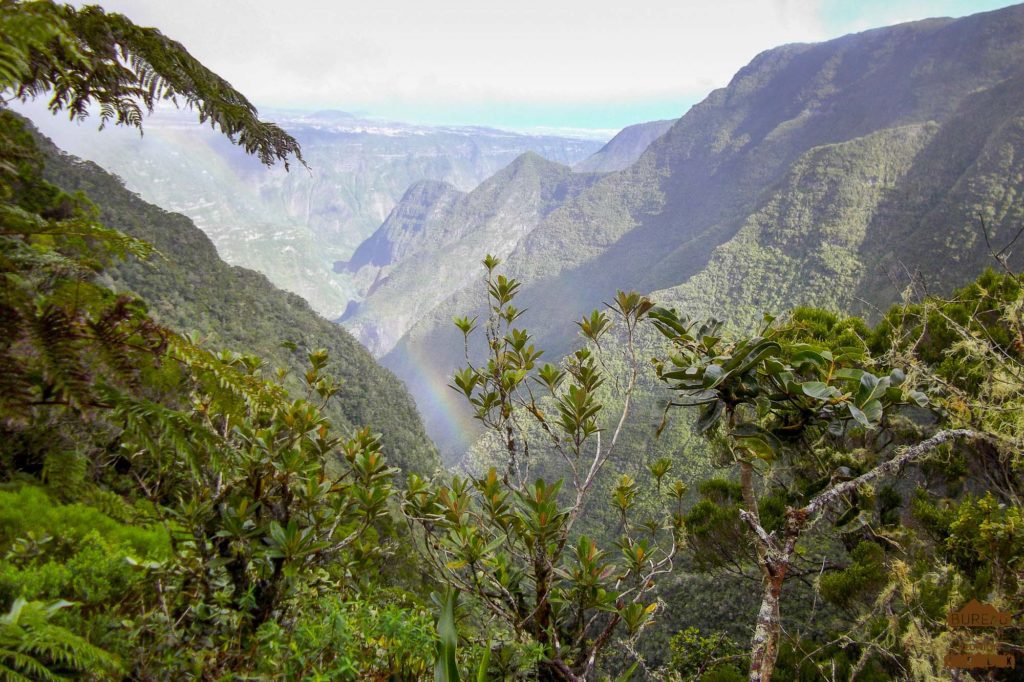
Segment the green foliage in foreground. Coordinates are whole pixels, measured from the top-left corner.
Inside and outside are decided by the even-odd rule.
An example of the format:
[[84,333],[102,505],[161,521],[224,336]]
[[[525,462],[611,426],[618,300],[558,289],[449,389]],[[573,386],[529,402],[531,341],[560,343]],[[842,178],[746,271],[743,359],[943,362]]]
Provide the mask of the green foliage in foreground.
[[[1015,273],[987,273],[948,300],[931,297],[893,308],[876,328],[817,309],[800,309],[758,338],[741,337],[725,345],[741,352],[723,353],[721,337],[713,327],[699,328],[666,311],[652,311],[656,324],[676,342],[677,355],[661,365],[663,378],[679,387],[682,400],[700,407],[695,424],[709,434],[717,460],[739,470],[738,475],[699,484],[700,499],[687,511],[686,523],[694,567],[722,575],[760,567],[765,591],[760,615],[783,606],[755,629],[751,647],[751,679],[769,679],[772,669],[758,661],[777,615],[790,632],[779,638],[774,673],[778,679],[814,680],[829,675],[859,679],[928,679],[945,674],[944,654],[983,646],[986,651],[1015,651],[1021,644],[1016,631],[990,633],[979,639],[946,628],[945,616],[973,597],[1014,613],[1021,609],[1019,575],[1022,559],[1021,506],[1023,484],[1019,419],[1022,402],[1021,290]],[[816,635],[803,634],[797,592],[769,593],[772,584],[787,577],[814,576],[814,604],[833,607],[817,615],[825,627]],[[710,671],[737,665],[729,656],[711,655],[691,661],[688,651],[668,664],[685,677],[697,666]],[[699,622],[703,634],[685,638],[697,649],[722,640],[721,624]],[[816,512],[829,522],[801,532]],[[761,351],[765,354],[749,366],[733,361]],[[834,392],[828,387],[856,378],[856,382]],[[904,468],[903,479],[883,480]],[[868,407],[873,399],[882,399],[881,409]],[[860,362],[856,373],[842,363]],[[1013,673],[995,672],[995,680]]]
[[[0,598],[10,610],[0,621],[0,663],[5,679],[60,680],[83,673],[103,679],[224,679],[247,675],[305,678],[309,675],[363,677],[367,670],[411,679],[424,669],[434,640],[429,616],[412,600],[399,596],[363,601],[393,532],[388,507],[394,470],[386,464],[378,436],[363,428],[341,435],[323,412],[338,391],[326,350],[307,350],[305,370],[290,380],[287,370],[269,371],[257,356],[210,351],[151,318],[144,300],[105,287],[101,274],[119,258],[151,256],[153,246],[103,223],[96,208],[83,195],[66,193],[43,177],[44,158],[19,118],[0,110],[0,382],[0,545]],[[5,31],[0,52],[0,86],[23,96],[53,90],[53,107],[81,115],[90,102],[99,103],[102,117],[137,126],[154,97],[181,95],[267,162],[298,151],[292,139],[256,121],[245,100],[160,34],[94,8],[78,11],[49,3],[2,3],[0,15]],[[305,649],[283,670],[280,645]]]
[[[0,493],[0,530],[6,550],[0,565],[0,591],[24,615],[29,641],[20,649],[47,660],[38,671],[28,659],[13,662],[41,678],[41,671],[114,660],[94,647],[102,644],[132,676],[218,675],[258,668],[264,663],[254,653],[267,623],[288,623],[305,599],[357,589],[383,545],[391,476],[375,436],[365,429],[341,438],[320,411],[337,392],[325,351],[310,351],[300,399],[265,377],[261,360],[228,352],[214,354],[151,320],[142,301],[114,294],[93,279],[104,263],[127,252],[145,254],[146,245],[96,221],[85,199],[69,196],[43,180],[32,140],[15,119],[5,115],[4,233],[0,238],[6,282],[0,300],[4,313],[3,374],[5,382],[0,463],[11,489]],[[79,633],[50,646],[48,638],[63,634],[30,613],[59,617]],[[64,614],[35,600],[63,606],[71,598],[77,607]],[[82,659],[70,649],[77,641]]]
[[72,604],[62,601],[46,604],[17,598],[7,613],[0,617],[0,674],[7,680],[64,680],[60,673],[79,673],[86,672],[96,675],[116,676],[122,671],[116,659],[69,630],[51,622],[56,613]]

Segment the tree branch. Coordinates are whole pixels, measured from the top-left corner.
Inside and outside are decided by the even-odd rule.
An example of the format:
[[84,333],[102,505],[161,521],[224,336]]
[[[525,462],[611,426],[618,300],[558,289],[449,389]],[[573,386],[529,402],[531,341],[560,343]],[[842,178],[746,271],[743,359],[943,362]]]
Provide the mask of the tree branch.
[[842,483],[824,491],[812,499],[801,511],[813,522],[821,514],[827,511],[844,496],[873,481],[896,472],[904,466],[921,458],[946,443],[961,439],[970,440],[992,440],[988,435],[969,429],[952,429],[940,431],[929,438],[913,446],[907,447],[899,454],[858,477]]

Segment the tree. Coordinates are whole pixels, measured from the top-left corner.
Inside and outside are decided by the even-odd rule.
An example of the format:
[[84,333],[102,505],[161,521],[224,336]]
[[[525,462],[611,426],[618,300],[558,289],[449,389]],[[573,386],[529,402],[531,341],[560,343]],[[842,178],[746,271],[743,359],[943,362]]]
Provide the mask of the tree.
[[[98,222],[95,208],[82,197],[71,197],[42,179],[42,158],[22,123],[6,111],[0,111],[0,220],[0,250],[6,285],[0,293],[0,357],[4,406],[24,420],[31,407],[62,405],[77,411],[104,406],[92,386],[104,381],[133,382],[143,355],[157,356],[166,348],[165,332],[153,324],[138,301],[116,296],[93,281],[97,273],[113,258],[150,256],[152,247]],[[50,109],[84,119],[93,105],[100,109],[101,125],[108,121],[141,128],[143,114],[163,98],[198,109],[200,121],[209,121],[267,164],[301,155],[296,141],[274,125],[260,122],[252,105],[227,83],[201,65],[180,45],[153,29],[137,27],[124,17],[93,6],[78,9],[44,0],[29,2],[2,0],[0,4],[0,94],[23,99],[51,93]]]
[[[638,324],[652,304],[637,294],[620,292],[606,312],[596,311],[576,324],[596,351],[584,347],[568,357],[562,367],[537,362],[543,352],[530,343],[530,333],[514,325],[524,312],[513,305],[520,283],[496,272],[499,261],[489,255],[485,260],[489,318],[482,325],[489,358],[484,366],[475,366],[468,358],[470,339],[477,330],[477,319],[458,318],[455,322],[466,338],[467,366],[455,373],[452,387],[467,399],[475,416],[499,442],[501,469],[493,467],[480,477],[455,477],[437,486],[416,477],[410,478],[403,507],[410,521],[422,531],[424,556],[441,582],[476,598],[491,618],[513,633],[526,633],[543,648],[538,674],[546,680],[593,680],[598,671],[598,659],[621,624],[631,639],[649,624],[658,605],[648,597],[658,578],[671,571],[680,538],[682,483],[667,486],[662,496],[673,501],[663,518],[640,524],[632,517],[639,485],[629,475],[620,478],[611,493],[620,521],[619,562],[587,535],[575,536],[573,530],[594,494],[597,477],[615,450],[627,419],[639,369],[633,342]],[[605,416],[596,394],[606,379],[599,366],[600,338],[618,325],[629,349],[627,375],[620,388],[623,408],[614,421]],[[550,481],[531,477],[531,468],[543,456],[558,458],[568,473],[565,479]],[[655,475],[660,483],[668,468],[660,464]],[[610,436],[605,436],[605,423],[612,424]]]
[[[700,408],[695,427],[701,432],[718,436],[727,461],[738,473],[742,502],[739,515],[746,527],[762,576],[763,593],[750,648],[751,682],[770,681],[778,654],[781,631],[780,603],[783,585],[794,561],[799,541],[810,528],[825,518],[847,522],[858,519],[858,499],[872,483],[895,475],[907,464],[917,462],[943,444],[959,439],[982,439],[981,433],[967,429],[942,430],[908,447],[896,447],[896,412],[903,405],[927,406],[928,399],[909,382],[903,370],[882,371],[853,333],[847,336],[852,345],[841,346],[842,334],[828,344],[793,342],[769,320],[757,335],[726,340],[721,332],[722,324],[714,320],[701,324],[673,310],[653,308],[648,315],[659,331],[673,343],[673,354],[656,365],[660,377],[681,399],[672,406]],[[782,515],[768,525],[759,514],[757,478],[768,488],[780,489],[787,504]]]
[[252,662],[245,660],[258,630],[269,621],[285,622],[299,608],[295,598],[311,590],[337,594],[358,583],[380,549],[373,525],[386,514],[393,474],[380,451],[379,437],[364,429],[347,439],[335,435],[320,411],[338,389],[323,371],[328,359],[324,351],[310,352],[310,369],[306,374],[307,395],[294,400],[278,385],[260,377],[260,359],[227,353],[216,356],[193,345],[172,341],[168,359],[184,366],[192,406],[184,411],[167,407],[167,402],[111,393],[114,417],[124,423],[119,445],[130,460],[121,466],[133,475],[158,516],[172,531],[173,560],[148,567],[160,588],[143,623],[155,625],[152,640],[145,634],[142,643],[155,654],[162,649],[188,647],[206,672],[246,670]]

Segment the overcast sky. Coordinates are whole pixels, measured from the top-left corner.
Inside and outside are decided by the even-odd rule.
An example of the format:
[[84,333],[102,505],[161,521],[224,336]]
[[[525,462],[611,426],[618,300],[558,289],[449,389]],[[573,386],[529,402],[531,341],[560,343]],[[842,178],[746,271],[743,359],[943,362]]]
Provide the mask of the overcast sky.
[[306,109],[333,108],[412,122],[478,124],[516,128],[549,127],[610,129],[645,120],[678,117],[762,50],[784,43],[817,41],[868,28],[932,16],[959,16],[1012,4],[995,0],[602,0],[182,0],[98,0],[107,10],[125,13],[137,23],[157,26],[261,106]]

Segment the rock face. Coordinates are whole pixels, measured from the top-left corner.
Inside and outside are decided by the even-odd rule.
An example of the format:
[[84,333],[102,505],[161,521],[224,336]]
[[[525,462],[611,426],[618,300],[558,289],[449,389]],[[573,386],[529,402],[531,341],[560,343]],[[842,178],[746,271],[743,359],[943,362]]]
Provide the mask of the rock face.
[[384,222],[371,236],[358,247],[349,261],[339,265],[349,272],[357,272],[364,267],[383,268],[395,265],[407,257],[428,246],[434,237],[427,233],[428,226],[437,223],[438,217],[447,214],[456,202],[464,197],[465,193],[444,182],[425,180],[412,184]]
[[[983,213],[993,245],[1008,241],[1024,221],[1024,88],[1024,5],[958,19],[934,19],[869,31],[818,44],[789,45],[764,52],[652,142],[635,163],[618,172],[581,176],[584,186],[547,207],[509,249],[507,240],[492,236],[488,249],[508,256],[502,272],[524,281],[519,301],[529,312],[523,321],[552,359],[574,345],[573,321],[620,289],[652,292],[657,299],[744,324],[804,302],[867,315],[895,300],[910,274],[936,292],[963,284],[992,262],[977,220]],[[437,407],[436,391],[462,359],[463,348],[450,317],[482,314],[477,264],[465,262],[467,286],[447,296],[429,311],[404,318],[400,328],[420,316],[383,360],[404,379],[426,413],[428,429],[449,451],[460,448],[450,406]],[[402,283],[402,296],[436,302],[428,266]],[[355,318],[366,324],[387,316],[371,296]],[[460,232],[482,231],[486,221],[478,220]],[[354,330],[361,339],[378,333],[365,326]],[[430,220],[455,224],[455,215]],[[444,251],[457,251],[460,242],[451,242]],[[401,264],[389,276],[397,283]]]
[[638,124],[626,127],[595,154],[573,166],[574,170],[581,172],[610,172],[623,170],[634,163],[650,145],[655,140],[663,135],[677,120],[672,119]]
[[319,313],[336,318],[351,300],[361,299],[362,284],[336,263],[350,261],[356,248],[379,227],[410,186],[422,180],[440,181],[466,192],[529,150],[557,163],[573,164],[596,152],[604,141],[521,134],[484,128],[419,126],[364,119],[342,112],[260,112],[298,138],[310,169],[267,169],[214,131],[195,125],[192,114],[171,110],[147,119],[144,137],[126,129],[109,129],[98,135],[88,128],[73,128],[48,114],[34,115],[33,120],[64,149],[95,162],[124,179],[127,186],[148,201],[190,217],[212,239],[222,257],[230,263],[259,270],[278,286],[303,296]]

